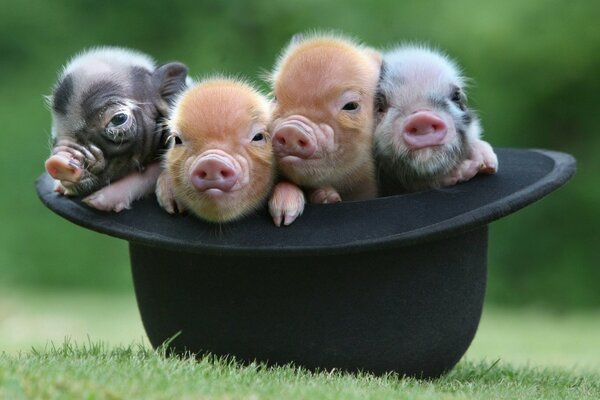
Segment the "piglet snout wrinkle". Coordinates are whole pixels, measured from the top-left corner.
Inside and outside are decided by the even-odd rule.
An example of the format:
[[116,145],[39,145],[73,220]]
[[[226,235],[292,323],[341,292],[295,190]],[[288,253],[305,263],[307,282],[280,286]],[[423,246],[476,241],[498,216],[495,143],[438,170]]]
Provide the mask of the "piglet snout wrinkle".
[[78,161],[67,157],[63,155],[58,154],[50,157],[45,163],[45,169],[53,178],[58,180],[72,182],[74,183],[79,181],[81,177],[82,171]]
[[240,178],[240,172],[233,161],[226,157],[219,155],[206,155],[199,158],[192,169],[191,184],[199,191],[206,191],[210,189],[217,189],[224,192],[231,191]]
[[407,146],[412,149],[417,149],[442,144],[447,132],[447,124],[437,114],[427,111],[419,111],[409,116],[405,121],[402,133]]
[[309,158],[314,154],[317,148],[316,141],[312,134],[308,130],[304,124],[289,122],[290,123],[285,123],[276,128],[273,137],[273,146],[275,154],[279,156],[284,156],[288,155],[295,156],[302,158]]

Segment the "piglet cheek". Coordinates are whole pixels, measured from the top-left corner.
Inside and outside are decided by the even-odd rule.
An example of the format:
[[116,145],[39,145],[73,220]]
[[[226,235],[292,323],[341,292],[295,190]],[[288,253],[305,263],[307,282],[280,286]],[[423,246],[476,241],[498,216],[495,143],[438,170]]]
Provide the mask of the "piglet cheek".
[[336,143],[336,136],[335,131],[330,124],[321,123],[316,126],[315,131],[315,135],[318,149],[322,152],[329,153],[336,151],[337,148]]

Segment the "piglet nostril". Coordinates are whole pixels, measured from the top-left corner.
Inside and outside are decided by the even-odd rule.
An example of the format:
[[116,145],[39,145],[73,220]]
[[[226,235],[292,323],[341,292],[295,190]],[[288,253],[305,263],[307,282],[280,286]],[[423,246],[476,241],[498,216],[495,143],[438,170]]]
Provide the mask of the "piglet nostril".
[[446,136],[448,128],[443,119],[436,113],[429,111],[419,111],[407,118],[405,124],[402,129],[402,136],[406,145],[411,149],[419,149],[442,144]]
[[317,146],[316,141],[306,132],[294,125],[290,124],[277,129],[274,135],[274,142],[276,154],[279,156],[291,155],[303,158],[307,158],[311,156],[315,153]]
[[234,174],[233,170],[229,169],[224,169],[220,171],[221,176],[224,178],[228,178],[234,175]]
[[235,185],[240,175],[238,170],[230,161],[209,156],[199,161],[192,171],[191,180],[192,185],[199,191],[205,191],[211,189],[217,189],[226,192],[231,190]]
[[78,162],[74,162],[66,156],[62,155],[52,155],[45,163],[46,171],[55,179],[63,181],[76,182],[80,180],[82,172],[82,170]]
[[440,133],[446,131],[446,124],[439,116],[431,112],[418,112],[409,117],[404,128],[405,133],[415,135],[423,135],[435,133]]

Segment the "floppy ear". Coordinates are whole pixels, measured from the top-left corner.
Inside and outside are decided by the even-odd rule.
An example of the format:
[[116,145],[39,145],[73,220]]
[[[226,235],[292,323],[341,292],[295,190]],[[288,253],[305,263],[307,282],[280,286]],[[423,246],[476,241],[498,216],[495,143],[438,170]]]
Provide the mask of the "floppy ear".
[[172,62],[159,66],[152,74],[152,81],[157,93],[157,98],[154,100],[159,111],[163,116],[167,116],[169,109],[177,95],[186,88],[186,81],[188,69],[184,64],[177,62]]

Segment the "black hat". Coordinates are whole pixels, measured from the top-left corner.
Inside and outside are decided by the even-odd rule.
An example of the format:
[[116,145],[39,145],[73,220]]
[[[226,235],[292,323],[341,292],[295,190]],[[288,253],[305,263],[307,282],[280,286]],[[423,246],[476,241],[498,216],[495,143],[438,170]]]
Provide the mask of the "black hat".
[[575,160],[567,154],[541,150],[496,149],[500,168],[498,174],[478,177],[452,187],[358,202],[306,206],[304,214],[288,227],[276,228],[265,210],[233,223],[218,225],[206,223],[191,215],[172,216],[161,210],[153,196],[134,203],[132,209],[117,213],[106,213],[89,208],[79,200],[53,193],[53,180],[44,173],[36,183],[38,194],[48,208],[78,225],[129,241],[135,289],[144,325],[154,347],[176,335],[169,345],[174,351],[236,356],[241,361],[291,362],[310,368],[336,368],[377,372],[393,371],[415,376],[436,376],[452,368],[468,348],[478,325],[485,291],[487,258],[487,224],[530,204],[561,186],[575,173]]

